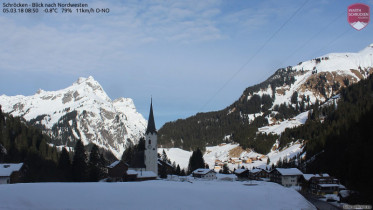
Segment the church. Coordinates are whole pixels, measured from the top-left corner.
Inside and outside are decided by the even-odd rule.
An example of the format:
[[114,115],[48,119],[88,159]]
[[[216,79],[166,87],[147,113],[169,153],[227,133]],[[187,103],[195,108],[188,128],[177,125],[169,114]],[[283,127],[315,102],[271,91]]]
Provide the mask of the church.
[[144,150],[138,151],[133,154],[132,161],[129,163],[125,163],[120,160],[114,162],[106,168],[108,169],[109,178],[113,181],[136,181],[153,180],[158,177],[158,168],[160,163],[158,159],[157,148],[157,131],[155,125],[154,117],[153,112],[152,100],[151,99],[150,110],[147,128],[145,132],[145,141]]
[[158,174],[158,166],[157,143],[157,131],[155,125],[154,117],[153,112],[152,100],[151,99],[150,109],[147,128],[145,134],[145,150],[137,152],[134,156],[132,161],[129,166],[127,173],[137,174],[137,179],[155,179]]

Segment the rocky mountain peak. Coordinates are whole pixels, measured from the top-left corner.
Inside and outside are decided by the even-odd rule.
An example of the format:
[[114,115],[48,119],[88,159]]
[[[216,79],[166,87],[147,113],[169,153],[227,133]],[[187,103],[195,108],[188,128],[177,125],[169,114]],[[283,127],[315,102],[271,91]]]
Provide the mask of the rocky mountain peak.
[[58,140],[52,144],[61,145],[74,146],[77,139],[81,139],[84,144],[94,143],[101,147],[111,151],[116,157],[120,158],[123,152],[128,145],[136,143],[144,134],[146,126],[146,121],[141,114],[137,112],[135,105],[132,99],[128,98],[120,98],[113,101],[110,99],[100,84],[91,76],[87,78],[81,77],[69,87],[55,91],[47,91],[39,90],[35,95],[29,96],[24,96],[20,95],[16,96],[0,96],[0,103],[4,111],[23,118],[32,124],[41,128],[52,137]]

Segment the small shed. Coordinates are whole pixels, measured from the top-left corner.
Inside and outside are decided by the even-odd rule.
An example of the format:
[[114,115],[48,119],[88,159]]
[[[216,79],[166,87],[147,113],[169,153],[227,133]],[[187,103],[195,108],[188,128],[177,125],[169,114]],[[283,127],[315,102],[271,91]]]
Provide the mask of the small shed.
[[209,179],[216,179],[216,172],[213,170],[209,169],[199,168],[192,172],[192,176],[196,178]]
[[120,160],[113,162],[111,165],[107,166],[108,170],[108,174],[109,178],[113,181],[123,181],[129,166],[121,160]]
[[20,179],[21,172],[20,172],[23,166],[23,163],[2,163],[4,164],[0,164],[0,184],[7,184],[18,183]]

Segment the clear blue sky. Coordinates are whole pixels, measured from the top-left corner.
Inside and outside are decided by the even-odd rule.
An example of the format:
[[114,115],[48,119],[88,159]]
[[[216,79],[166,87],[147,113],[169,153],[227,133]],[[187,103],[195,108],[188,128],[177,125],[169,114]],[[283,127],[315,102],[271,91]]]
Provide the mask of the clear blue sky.
[[[361,31],[354,30],[347,22],[347,7],[354,1],[328,0],[313,1],[309,0],[225,0],[209,0],[129,1],[80,0],[79,2],[88,3],[89,7],[110,8],[110,14],[8,14],[0,13],[0,94],[13,95],[32,95],[40,88],[46,90],[57,90],[69,86],[79,77],[93,76],[103,87],[111,99],[122,97],[133,98],[138,111],[148,118],[150,96],[152,95],[157,129],[166,122],[188,117],[197,113],[222,109],[234,102],[246,87],[262,82],[279,68],[288,66],[332,52],[357,52],[373,42],[373,22]],[[360,0],[364,3],[373,8],[373,0]],[[15,2],[33,2],[27,0]],[[54,2],[49,0],[41,2]]]

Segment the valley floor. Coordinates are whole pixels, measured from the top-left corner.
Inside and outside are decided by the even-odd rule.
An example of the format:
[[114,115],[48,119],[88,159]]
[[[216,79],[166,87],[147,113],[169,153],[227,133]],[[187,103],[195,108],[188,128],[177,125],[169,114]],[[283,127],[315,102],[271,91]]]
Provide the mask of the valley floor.
[[175,181],[159,180],[139,182],[107,183],[103,182],[97,183],[28,183],[22,184],[0,185],[0,209],[317,209],[297,192],[293,189],[283,187],[277,184],[268,182],[250,182],[228,181],[218,180],[210,181],[192,180],[190,181]]

